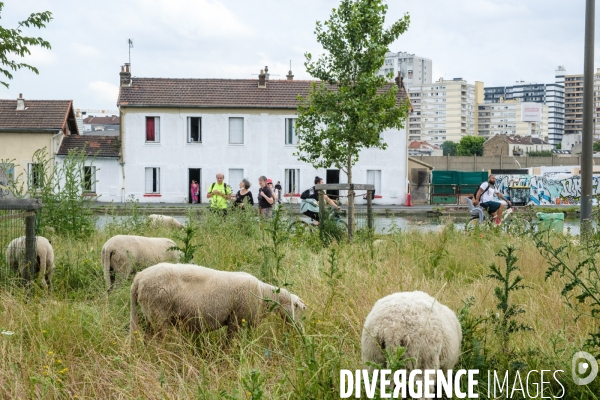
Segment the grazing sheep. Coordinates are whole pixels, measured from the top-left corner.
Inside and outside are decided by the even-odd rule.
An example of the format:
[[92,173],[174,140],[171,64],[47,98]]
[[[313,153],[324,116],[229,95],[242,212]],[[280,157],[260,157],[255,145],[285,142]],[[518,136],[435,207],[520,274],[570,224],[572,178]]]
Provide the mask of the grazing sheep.
[[280,303],[282,307],[276,308],[283,317],[292,316],[296,321],[307,306],[295,295],[282,288],[277,294],[276,288],[259,280],[248,273],[219,271],[196,265],[161,263],[148,268],[136,275],[131,288],[131,306],[130,327],[132,332],[138,330],[137,306],[138,302],[148,323],[148,333],[154,332],[161,333],[169,324],[182,326],[185,330],[193,332],[203,332],[215,330],[224,326],[228,326],[228,337],[232,336],[244,321],[250,326],[256,326],[271,305],[264,299],[269,298]]
[[[53,249],[49,240],[41,236],[36,236],[36,253],[35,274],[39,274],[42,287],[46,290],[51,290],[51,278],[54,267],[54,254]],[[27,268],[27,263],[25,262],[26,252],[26,237],[22,236],[13,240],[7,248],[6,255],[6,259],[7,263],[13,270],[18,271],[22,278],[25,279],[28,273]]]
[[423,369],[445,370],[452,369],[459,359],[462,336],[462,332],[460,324],[454,312],[424,292],[416,291],[394,293],[377,301],[367,317],[363,328],[361,344],[363,361],[387,365],[383,351],[388,350],[394,351],[399,346],[406,348],[405,357],[416,359],[406,365],[407,375],[414,369]]
[[150,221],[151,225],[158,225],[162,224],[170,228],[184,229],[184,225],[176,219],[172,217],[163,215],[152,214],[147,217]]
[[153,238],[129,235],[116,235],[108,240],[104,245],[101,252],[103,270],[108,292],[114,288],[116,278],[123,280],[127,279],[129,275],[151,265],[165,261],[178,261],[183,253],[168,249],[176,245],[174,241],[166,238]]

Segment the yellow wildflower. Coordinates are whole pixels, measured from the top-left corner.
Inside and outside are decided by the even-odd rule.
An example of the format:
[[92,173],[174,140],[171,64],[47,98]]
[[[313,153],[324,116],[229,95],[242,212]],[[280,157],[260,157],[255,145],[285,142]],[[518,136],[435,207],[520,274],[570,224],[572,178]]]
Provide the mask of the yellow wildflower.
[[42,333],[47,333],[47,331],[46,330],[42,330]]
[[60,369],[59,373],[63,374],[67,372],[68,370],[68,368],[65,368],[61,370]]
[[55,361],[57,362],[55,363],[62,364],[62,360],[59,359]]
[[52,355],[55,353],[52,351],[48,351],[48,355]]

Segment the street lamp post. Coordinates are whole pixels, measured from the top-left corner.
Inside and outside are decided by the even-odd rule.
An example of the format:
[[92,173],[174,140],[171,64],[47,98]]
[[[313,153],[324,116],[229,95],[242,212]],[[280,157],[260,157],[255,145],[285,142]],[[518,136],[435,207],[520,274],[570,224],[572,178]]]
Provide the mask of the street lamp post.
[[584,69],[583,118],[582,150],[581,157],[581,188],[580,217],[582,233],[587,234],[591,228],[590,220],[592,211],[592,189],[593,167],[593,142],[594,126],[593,122],[594,110],[594,42],[595,20],[595,0],[586,0],[585,33]]

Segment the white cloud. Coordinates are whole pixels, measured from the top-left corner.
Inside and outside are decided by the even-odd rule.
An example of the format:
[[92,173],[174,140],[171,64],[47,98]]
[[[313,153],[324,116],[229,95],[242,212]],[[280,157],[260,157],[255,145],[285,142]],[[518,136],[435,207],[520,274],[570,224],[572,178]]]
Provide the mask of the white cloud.
[[108,82],[102,81],[93,81],[88,84],[88,88],[95,96],[95,100],[100,101],[105,103],[108,102],[111,104],[115,104],[117,100],[119,87],[118,86]]
[[[158,26],[163,33],[175,32],[182,37],[193,40],[212,38],[246,38],[255,34],[247,25],[240,20],[224,5],[220,1],[198,0],[181,0],[177,1],[167,0],[139,0],[137,9],[133,12],[139,16],[133,20],[129,19],[128,24],[135,23],[139,28],[152,29]],[[146,18],[139,18],[140,14],[144,14]]]
[[83,44],[77,43],[73,43],[72,47],[77,54],[82,57],[96,59],[100,57],[100,52],[94,46]]
[[57,55],[50,50],[43,48],[30,46],[29,49],[31,53],[30,55],[27,55],[18,61],[32,65],[36,67],[43,66],[50,66],[56,64],[57,60]]

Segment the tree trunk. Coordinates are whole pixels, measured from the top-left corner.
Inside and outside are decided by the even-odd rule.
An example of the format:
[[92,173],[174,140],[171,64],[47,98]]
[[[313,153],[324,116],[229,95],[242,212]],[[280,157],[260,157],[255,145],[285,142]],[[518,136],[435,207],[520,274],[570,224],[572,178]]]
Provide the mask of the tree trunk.
[[[354,222],[354,195],[355,195],[354,191],[351,186],[348,192],[348,238],[351,242],[353,238]],[[347,172],[348,184],[353,184],[352,177],[352,155],[349,153],[347,163]]]

